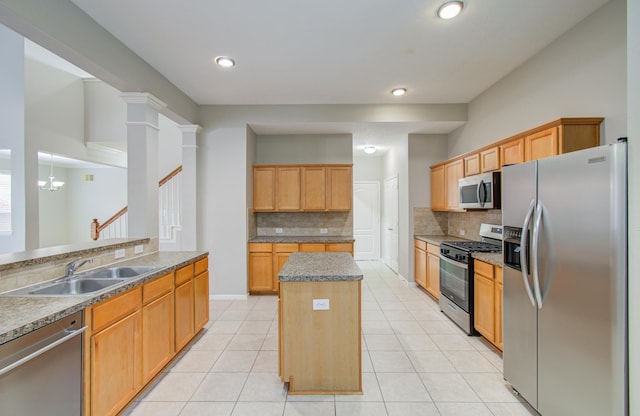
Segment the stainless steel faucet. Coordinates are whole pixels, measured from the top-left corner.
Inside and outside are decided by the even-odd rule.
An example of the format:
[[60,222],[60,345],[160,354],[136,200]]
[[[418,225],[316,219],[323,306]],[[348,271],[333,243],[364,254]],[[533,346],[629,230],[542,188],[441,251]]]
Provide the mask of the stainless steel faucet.
[[74,260],[67,264],[66,275],[65,277],[72,277],[75,272],[75,271],[83,265],[87,263],[91,263],[93,262],[93,258],[86,259],[81,262],[78,265],[77,262],[82,258],[78,258]]

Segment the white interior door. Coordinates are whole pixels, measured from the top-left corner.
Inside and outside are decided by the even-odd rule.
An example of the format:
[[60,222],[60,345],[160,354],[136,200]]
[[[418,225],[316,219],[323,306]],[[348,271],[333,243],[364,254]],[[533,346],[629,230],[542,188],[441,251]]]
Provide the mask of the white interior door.
[[387,266],[397,273],[398,271],[398,211],[398,176],[393,177],[385,180],[383,198],[384,203],[383,216],[383,259]]
[[380,245],[379,241],[380,229],[380,184],[376,181],[372,182],[368,181],[355,181],[353,187],[353,226],[355,243],[354,248],[354,254],[355,260],[378,260],[380,256]]

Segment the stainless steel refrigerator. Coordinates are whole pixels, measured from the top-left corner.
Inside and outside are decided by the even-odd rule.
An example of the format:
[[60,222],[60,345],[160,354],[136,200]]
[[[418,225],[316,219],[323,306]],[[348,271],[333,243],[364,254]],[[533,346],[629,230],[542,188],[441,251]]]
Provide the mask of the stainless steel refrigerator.
[[626,141],[503,168],[502,184],[503,244],[504,268],[503,285],[504,379],[543,416],[578,416],[628,415],[627,286],[627,191]]

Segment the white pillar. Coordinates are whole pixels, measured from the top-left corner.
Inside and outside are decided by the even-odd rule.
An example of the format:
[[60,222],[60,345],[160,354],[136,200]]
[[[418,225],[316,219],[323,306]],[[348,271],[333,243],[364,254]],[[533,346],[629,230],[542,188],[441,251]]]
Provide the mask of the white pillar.
[[157,241],[159,224],[158,201],[158,183],[159,179],[158,166],[158,146],[159,136],[158,117],[159,111],[167,105],[148,93],[122,93],[122,97],[127,104],[127,154],[128,186],[127,190],[128,200],[128,238],[139,238],[148,237]]
[[182,125],[178,128],[182,131],[182,178],[181,182],[182,192],[181,198],[182,214],[182,225],[183,225],[180,242],[180,249],[188,251],[196,250],[197,246],[197,144],[197,136],[201,129],[199,125]]

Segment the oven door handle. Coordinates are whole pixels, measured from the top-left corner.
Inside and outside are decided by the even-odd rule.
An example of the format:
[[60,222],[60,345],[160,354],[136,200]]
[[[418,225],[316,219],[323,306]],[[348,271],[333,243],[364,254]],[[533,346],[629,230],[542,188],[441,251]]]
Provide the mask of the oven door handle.
[[452,265],[459,267],[466,270],[468,269],[468,265],[463,263],[458,262],[450,259],[442,255],[440,255],[440,260],[441,260]]
[[522,276],[526,291],[532,306],[537,307],[533,292],[530,285],[528,276],[529,272],[528,258],[527,254],[528,252],[528,240],[529,228],[535,207],[535,200],[532,200],[531,202],[523,223],[520,244],[520,260]]

